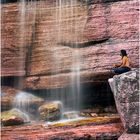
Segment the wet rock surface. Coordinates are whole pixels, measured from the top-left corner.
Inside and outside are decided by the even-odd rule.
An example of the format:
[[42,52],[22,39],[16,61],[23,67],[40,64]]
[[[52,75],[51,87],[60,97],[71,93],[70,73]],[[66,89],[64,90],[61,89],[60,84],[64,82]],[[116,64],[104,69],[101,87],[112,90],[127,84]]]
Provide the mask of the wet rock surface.
[[54,121],[60,119],[61,115],[62,105],[62,103],[58,101],[54,101],[54,102],[45,103],[44,105],[40,106],[38,110],[39,110],[41,120],[42,119],[48,121]]
[[84,115],[82,116],[86,115],[84,116],[89,115],[89,116],[96,115],[94,116],[98,115],[99,116],[103,114],[110,114],[108,115],[112,114],[116,114],[117,112],[116,107],[114,106],[110,106],[106,107],[100,106],[99,105],[90,109],[83,109],[80,113],[81,116]]
[[28,118],[27,114],[24,113],[17,109],[10,109],[12,110],[2,112],[1,115],[1,122],[3,126],[7,126],[18,125],[25,124],[23,123],[29,122],[29,116]]
[[73,119],[78,117],[79,116],[79,112],[74,111],[70,111],[68,112],[64,112],[62,115],[63,118],[66,119]]
[[35,115],[33,116],[37,117],[38,113],[37,111],[40,106],[45,102],[44,99],[39,97],[27,92],[21,91],[19,91],[15,97],[13,101],[13,106],[20,109],[21,110],[31,114],[31,115]]
[[[7,127],[2,127],[2,139],[5,140],[25,139],[26,140],[33,139],[42,140],[40,139],[53,140],[60,139],[67,140],[71,140],[92,139],[96,139],[117,140],[119,136],[123,133],[123,127],[119,120],[117,116],[115,120],[115,117],[106,117],[104,118],[90,118],[86,123],[86,121],[83,123],[82,119],[80,124],[80,120],[79,123],[71,123],[71,125],[68,123],[64,123],[63,126],[57,125],[49,125],[49,127],[46,123],[40,124],[36,124],[23,126]],[[98,126],[96,123],[94,122],[98,122]],[[107,122],[108,119],[108,124]]]
[[88,117],[78,117],[73,119],[69,119],[65,120],[64,118],[64,120],[60,120],[57,122],[48,123],[47,125],[53,127],[74,127],[86,125],[99,125],[103,124],[116,123],[120,122],[120,117],[118,115],[114,114],[114,115],[105,116],[101,116],[100,118],[100,116]]
[[139,133],[139,70],[137,69],[133,69],[135,70],[119,75],[113,77],[114,81],[113,80],[114,86],[114,95],[118,111],[121,117],[122,122],[125,128],[128,133]]
[[44,99],[33,95],[27,92],[23,91],[20,90],[15,88],[6,86],[2,86],[1,89],[1,111],[4,111],[9,110],[13,107],[19,108],[21,106],[25,109],[27,109],[28,107],[28,112],[31,108],[30,113],[36,113],[36,111],[40,105],[42,105],[44,103]]

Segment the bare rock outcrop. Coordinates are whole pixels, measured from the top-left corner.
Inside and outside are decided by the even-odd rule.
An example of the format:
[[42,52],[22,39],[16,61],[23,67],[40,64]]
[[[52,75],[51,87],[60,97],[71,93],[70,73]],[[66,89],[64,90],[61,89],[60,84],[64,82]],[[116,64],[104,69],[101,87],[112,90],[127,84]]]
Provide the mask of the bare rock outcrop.
[[111,83],[113,88],[113,91],[117,108],[118,112],[120,116],[125,129],[127,133],[129,133],[138,134],[139,132],[139,70],[137,69],[135,69],[131,71],[123,74],[114,76],[113,78],[113,82]]
[[138,68],[137,70],[128,72],[124,74],[116,76],[113,77],[115,84],[115,90],[114,94],[118,110],[119,113],[122,119],[124,126],[128,133],[139,133],[139,73]]

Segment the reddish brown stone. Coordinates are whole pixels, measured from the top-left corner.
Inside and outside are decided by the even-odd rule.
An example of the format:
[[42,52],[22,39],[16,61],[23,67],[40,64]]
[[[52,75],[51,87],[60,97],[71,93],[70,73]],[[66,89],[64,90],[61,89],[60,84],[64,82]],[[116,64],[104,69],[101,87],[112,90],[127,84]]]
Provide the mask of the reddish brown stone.
[[113,3],[109,6],[109,9],[110,13],[108,15],[108,21],[109,27],[108,25],[109,32],[109,36],[114,40],[138,40],[139,36],[139,24],[138,20],[139,12],[139,5],[137,0],[133,0],[135,1],[124,1]]
[[[138,58],[137,54],[138,50],[138,42],[126,42],[128,43],[124,43],[105,45],[105,43],[103,48],[101,45],[92,46],[87,48],[83,48],[79,49],[79,51],[81,55],[81,60],[80,64],[81,68],[80,77],[80,81],[81,83],[86,82],[92,82],[105,81],[111,76],[109,72],[109,71],[114,63],[118,63],[122,60],[121,59],[119,55],[119,52],[122,48],[127,50],[130,57],[132,67],[138,67]],[[70,49],[69,48],[65,48],[63,52],[63,54],[59,49],[59,57],[61,57],[61,63],[64,65],[58,65],[57,68],[59,69],[56,69],[56,65],[53,63],[49,63],[53,61],[41,61],[41,55],[38,54],[40,53],[37,53],[40,58],[40,61],[35,58],[33,58],[37,60],[33,62],[32,63],[32,70],[30,71],[33,75],[37,75],[39,78],[34,83],[34,80],[36,76],[30,77],[27,78],[25,82],[25,87],[35,89],[51,88],[55,88],[64,87],[70,85],[72,82],[72,75],[75,79],[74,81],[76,81],[76,74],[75,72],[70,72],[72,65],[71,59],[66,58],[73,52],[69,53]],[[51,76],[51,72],[54,73],[56,72],[56,74]],[[45,76],[41,76],[42,73]],[[66,71],[68,73],[63,73]],[[133,48],[131,47],[133,44]],[[40,65],[39,67],[37,66]]]
[[33,125],[14,127],[8,127],[2,128],[2,139],[4,140],[8,140],[23,139],[23,138],[28,140],[29,139],[43,139],[47,140],[58,139],[68,140],[69,139],[73,140],[82,138],[86,138],[101,139],[107,138],[108,139],[117,139],[122,133],[123,129],[121,124],[119,123],[112,123],[114,124],[110,124],[95,126],[83,126],[72,128],[60,128],[46,128],[41,125]]
[[117,40],[120,42],[120,40],[138,40],[139,34],[139,24],[138,20],[139,10],[139,5],[137,0],[131,1],[133,0],[129,1],[121,1],[109,3],[102,3],[94,4],[90,5],[89,9],[88,10],[88,19],[86,23],[85,32],[85,36],[90,40],[96,40],[94,41],[106,39]]
[[[98,72],[105,72],[111,68],[112,64],[120,62],[120,58],[119,53],[120,49],[126,49],[129,55],[132,67],[138,67],[138,30],[138,21],[136,17],[138,16],[138,2],[134,0],[135,1],[119,1],[117,2],[92,4],[88,6],[79,2],[78,2],[76,6],[65,6],[61,7],[61,15],[62,20],[60,21],[56,18],[60,12],[54,2],[47,1],[43,2],[42,1],[29,3],[25,8],[29,10],[26,14],[26,29],[22,36],[20,33],[21,25],[20,18],[19,5],[15,3],[2,6],[3,19],[2,24],[2,76],[18,76],[27,73],[28,77],[25,87],[36,89],[62,87],[71,83],[71,77],[73,69],[80,63],[80,71],[81,82],[87,82],[91,76],[96,79],[97,74],[102,82],[105,78],[101,79],[102,75],[98,75]],[[36,7],[37,12],[35,21],[33,20],[34,14],[34,10],[30,10],[32,6]],[[78,49],[74,48],[78,42],[82,47]],[[79,53],[79,57],[76,59],[76,53]],[[31,34],[33,30],[35,34]],[[83,77],[89,77],[87,78],[82,78]]]
[[[34,80],[34,76],[32,77],[26,78],[25,82],[24,83],[24,88],[35,89],[51,89],[55,88],[66,87],[72,84],[75,84],[77,76],[76,75],[75,73],[66,73],[62,74],[58,74],[53,76],[40,76],[39,80],[35,82],[31,79],[33,78]],[[83,83],[93,82],[97,83],[103,81],[101,82],[105,82],[110,76],[110,75],[109,71],[99,72],[98,73],[90,71],[85,71],[80,73],[80,82]],[[71,78],[72,74],[74,78],[73,81],[75,81],[75,82],[72,83],[72,78],[71,80],[72,76]]]
[[89,38],[87,39],[89,40],[96,41],[105,39],[109,38],[107,21],[106,16],[106,8],[104,3],[102,4],[96,4],[89,6],[88,12],[88,16],[84,32],[85,37]]
[[[25,66],[26,56],[27,46],[28,48],[31,44],[32,28],[33,21],[32,23],[33,16],[30,17],[26,15],[28,14],[33,15],[32,11],[29,11],[29,13],[25,13],[25,19],[22,19],[21,13],[20,8],[21,10],[21,4],[15,3],[13,4],[3,4],[2,7],[1,11],[2,15],[2,19],[1,23],[2,28],[1,33],[1,67],[2,67],[1,71],[1,75],[4,76],[24,76],[25,74]],[[23,26],[23,20],[25,20],[25,24]]]
[[18,91],[19,90],[10,87],[2,86],[1,89],[2,94],[1,101],[1,109],[2,111],[11,109],[12,107],[12,103],[14,99],[14,97]]

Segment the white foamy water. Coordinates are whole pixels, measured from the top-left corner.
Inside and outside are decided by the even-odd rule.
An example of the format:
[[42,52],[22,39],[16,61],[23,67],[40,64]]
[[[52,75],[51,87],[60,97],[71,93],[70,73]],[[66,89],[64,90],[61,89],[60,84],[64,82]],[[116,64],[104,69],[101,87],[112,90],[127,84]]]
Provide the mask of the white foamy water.
[[24,122],[30,122],[30,118],[28,114],[16,108],[11,109],[21,115],[24,120]]
[[62,119],[58,121],[49,122],[49,121],[45,123],[45,126],[53,125],[62,124],[60,123],[65,123],[65,125],[66,125],[71,122],[79,121],[84,119],[84,117],[77,117],[79,118],[69,119]]
[[30,108],[33,107],[31,105],[36,102],[41,100],[38,98],[38,97],[26,92],[20,91],[21,92],[17,93],[14,99],[13,103],[13,107],[14,107],[26,112],[30,112]]

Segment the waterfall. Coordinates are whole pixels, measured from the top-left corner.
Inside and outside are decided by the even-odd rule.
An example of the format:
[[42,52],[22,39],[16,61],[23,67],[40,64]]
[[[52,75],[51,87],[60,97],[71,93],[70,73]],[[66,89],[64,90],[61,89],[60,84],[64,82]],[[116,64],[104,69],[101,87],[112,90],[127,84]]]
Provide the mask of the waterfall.
[[[65,111],[76,110],[80,110],[82,98],[80,94],[80,88],[81,90],[80,84],[80,80],[81,58],[78,46],[77,44],[82,41],[78,39],[79,34],[77,29],[79,25],[78,20],[77,22],[78,14],[79,10],[76,8],[80,6],[80,3],[76,0],[56,0],[55,3],[55,27],[56,37],[54,41],[57,43],[53,46],[47,46],[46,44],[46,48],[51,47],[49,50],[51,50],[52,56],[52,65],[51,74],[53,75],[59,73],[61,74],[63,71],[63,64],[64,58],[58,53],[62,53],[65,48],[61,43],[65,42],[64,43],[68,44],[70,43],[75,44],[74,48],[70,48],[73,52],[68,59],[71,61],[71,66],[67,69],[69,70],[71,75],[69,80],[70,82],[70,88],[65,90],[61,88],[55,91],[51,90],[50,100],[57,100],[61,101],[64,105],[64,109]],[[73,102],[68,102],[69,99],[73,100],[71,101]],[[54,82],[53,81],[50,80],[50,83]],[[70,34],[71,36],[68,35]]]
[[[19,36],[18,40],[19,38],[18,42],[19,48],[18,47],[19,51],[20,59],[23,59],[24,57],[24,50],[25,52],[24,48],[26,41],[25,36],[25,32],[26,28],[25,25],[26,21],[25,17],[26,13],[26,6],[25,8],[26,3],[25,0],[20,0],[19,5],[19,18],[18,20],[20,21],[19,30]],[[21,89],[22,89],[23,85],[23,80],[22,82],[23,78],[21,77],[18,78],[18,83],[13,83],[18,85],[15,85]],[[20,64],[19,63],[18,71],[20,71],[24,69],[24,64],[22,60]]]
[[[61,72],[63,65],[61,61],[62,61],[59,55],[59,52],[57,52],[57,48],[58,50],[60,49],[63,51],[61,44],[61,42],[66,41],[64,42],[69,43],[70,40],[67,35],[67,32],[69,32],[73,33],[71,40],[72,42],[73,40],[76,45],[78,42],[78,37],[77,26],[78,26],[75,15],[77,14],[76,5],[78,4],[76,0],[56,0],[56,36],[56,45],[53,49],[53,57],[52,55],[54,67],[56,72],[59,71]],[[51,97],[59,100],[66,104],[67,104],[68,108],[66,109],[64,104],[64,110],[68,111],[71,110],[79,110],[80,108],[80,99],[81,101],[80,92],[80,54],[79,52],[77,44],[73,50],[74,53],[70,56],[72,58],[68,58],[72,60],[71,67],[71,78],[69,79],[71,82],[71,88],[65,91],[63,89],[57,90],[56,94],[54,96],[54,93],[50,93],[53,95]],[[73,100],[73,102],[69,103],[66,101],[70,99],[71,97]],[[61,28],[64,26],[66,28]],[[60,93],[58,92],[61,92],[61,95],[59,95]]]
[[[70,74],[70,78],[69,79],[70,83],[70,87],[65,89],[61,88],[55,90],[50,90],[50,96],[45,100],[50,101],[61,101],[63,105],[63,112],[75,111],[79,111],[81,106],[82,98],[80,93],[81,87],[80,83],[80,79],[81,61],[82,59],[80,55],[79,49],[77,44],[81,42],[83,40],[79,40],[79,34],[77,29],[79,25],[78,20],[79,16],[78,12],[79,12],[77,7],[79,7],[80,3],[76,0],[56,0],[55,3],[55,9],[54,11],[53,10],[48,14],[52,14],[55,15],[54,22],[55,20],[55,29],[56,37],[54,40],[55,43],[50,44],[50,46],[46,43],[45,47],[47,51],[50,51],[51,60],[52,60],[50,68],[51,70],[51,75],[54,75],[60,73],[60,74],[64,73],[65,75],[65,72],[63,72],[63,65],[64,57],[59,55],[60,51],[62,53],[65,48],[66,47],[62,45],[63,42],[67,44],[71,43],[76,45],[72,48],[68,47],[73,52],[68,59],[70,60],[70,67],[67,68]],[[46,11],[44,13],[45,7],[45,2],[41,1],[40,5],[38,1],[32,2],[33,1],[27,2],[24,1],[26,0],[22,0],[19,7],[21,16],[20,17],[21,24],[20,33],[20,39],[22,46],[24,46],[27,40],[27,38],[25,38],[26,26],[26,21],[28,22],[29,18],[28,15],[32,14],[32,33],[33,31],[32,40],[32,47],[34,47],[35,38],[37,31],[36,33],[36,29],[35,25],[37,21],[41,22],[42,19],[41,14],[43,15]],[[23,92],[16,95],[14,102],[14,107],[19,108],[19,109],[24,111],[30,113],[30,104],[34,97],[35,96],[30,94]],[[46,34],[51,36],[53,34],[50,32]],[[54,82],[50,80],[49,82],[51,83]],[[53,11],[56,13],[50,13]],[[70,34],[72,36],[69,36],[69,32]],[[47,40],[47,35],[46,37],[46,42]],[[22,51],[21,49],[21,53],[22,55]]]
[[18,93],[17,94],[14,99],[13,103],[15,103],[13,105],[14,107],[26,112],[30,112],[30,110],[31,102],[37,97],[33,95],[22,91]]
[[16,95],[13,101],[13,108],[16,108],[20,110],[25,113],[29,116],[30,120],[38,119],[38,111],[37,113],[38,108],[44,101],[43,99],[36,96],[30,93],[22,91],[19,91]]
[[[75,81],[75,84],[76,82],[75,87],[72,87],[72,95],[75,96],[76,99],[74,107],[78,109],[80,109],[80,103],[81,99],[80,92],[80,59],[81,61],[79,50],[77,48],[79,47],[77,46],[78,40],[77,25],[76,21],[77,21],[75,18],[74,29],[74,36],[76,45],[75,48],[74,52],[72,56],[72,73],[75,73],[76,77],[75,75],[76,78],[75,79],[72,74],[72,78],[72,81],[71,79],[72,84],[72,86]],[[73,14],[77,13],[77,7],[76,9],[75,7],[74,12],[72,12]],[[74,3],[73,7],[74,6],[78,3],[76,1],[72,2]]]

